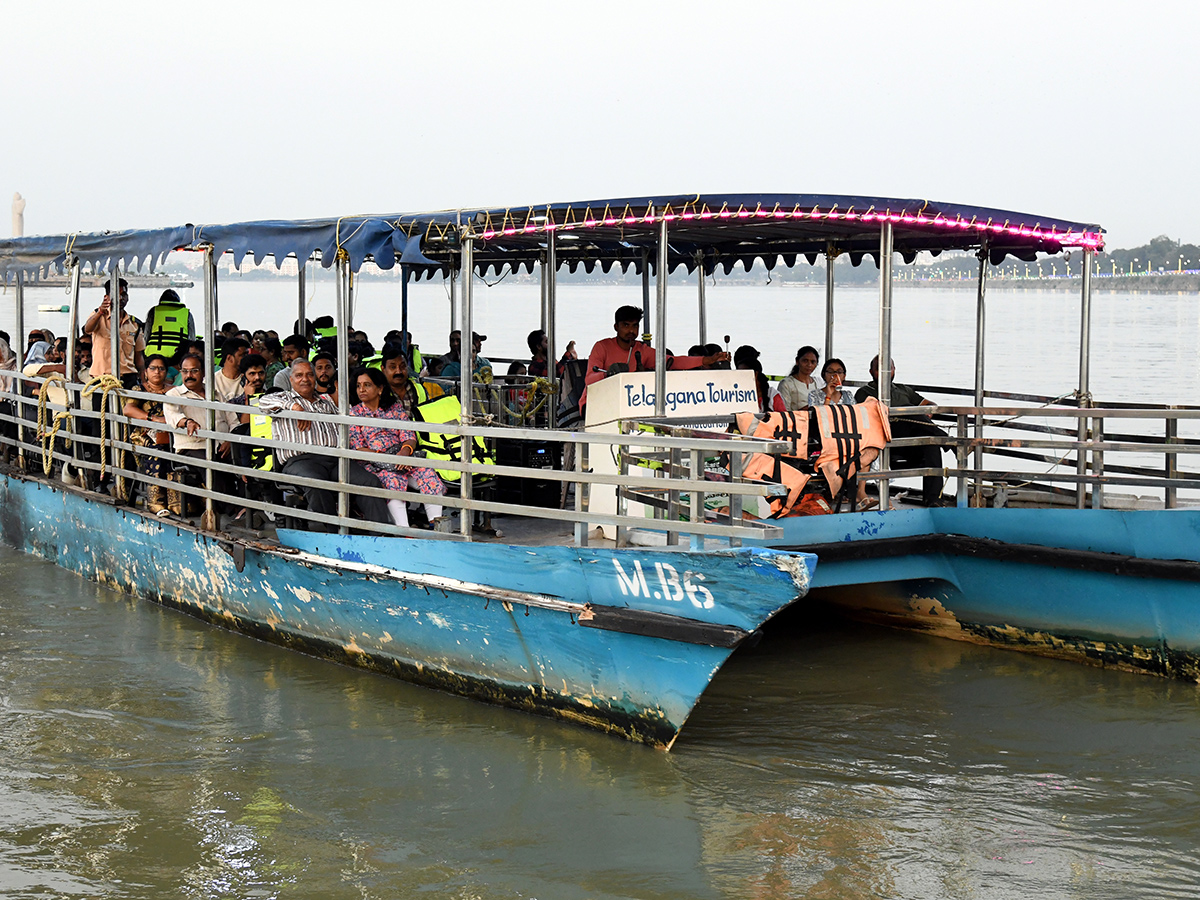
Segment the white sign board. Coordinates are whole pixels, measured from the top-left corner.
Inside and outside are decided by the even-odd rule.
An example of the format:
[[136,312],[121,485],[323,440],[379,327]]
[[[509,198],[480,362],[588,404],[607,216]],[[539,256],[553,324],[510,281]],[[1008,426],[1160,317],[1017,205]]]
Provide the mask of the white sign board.
[[[666,373],[665,414],[667,418],[693,419],[708,416],[725,416],[758,409],[754,372],[745,370],[683,370]],[[585,414],[585,430],[593,432],[621,433],[624,420],[655,417],[654,371],[613,375],[589,386]],[[615,514],[617,508],[615,487],[593,484],[590,489],[588,509],[593,512]],[[611,453],[605,447],[593,446],[590,455],[590,467],[594,472],[615,474],[618,470]],[[628,515],[646,515],[650,511],[640,503],[629,503]],[[653,477],[649,469],[633,467],[629,473],[630,478]],[[611,539],[615,537],[615,527],[603,524],[604,535]]]

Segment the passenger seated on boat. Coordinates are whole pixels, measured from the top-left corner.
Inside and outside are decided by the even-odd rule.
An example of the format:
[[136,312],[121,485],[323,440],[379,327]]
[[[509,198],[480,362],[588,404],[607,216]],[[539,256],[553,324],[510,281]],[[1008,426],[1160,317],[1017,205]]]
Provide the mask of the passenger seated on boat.
[[[600,340],[594,345],[588,358],[585,382],[590,385],[611,375],[623,372],[654,371],[656,362],[656,354],[653,348],[637,339],[643,310],[633,306],[622,306],[616,310],[614,318],[615,337]],[[730,356],[725,351],[703,357],[688,356],[667,358],[667,369],[696,369],[729,360]],[[581,406],[586,403],[586,386],[581,401]]]
[[[296,360],[292,366],[292,390],[263,395],[259,401],[260,411],[271,416],[274,437],[282,441],[314,446],[314,452],[307,452],[275,448],[275,462],[285,475],[335,482],[338,478],[338,457],[318,450],[337,448],[338,427],[323,417],[337,414],[337,408],[328,398],[317,395],[315,374],[312,364],[305,360]],[[326,515],[337,515],[337,496],[334,491],[304,486],[303,491],[310,511]],[[351,494],[355,506],[365,519],[386,524],[391,521],[386,502],[381,498]],[[354,485],[378,488],[382,486],[378,478],[368,472],[357,462],[349,461],[349,482]],[[332,527],[314,523],[314,528],[322,531]]]
[[819,361],[819,354],[815,347],[808,345],[801,347],[797,352],[794,366],[788,376],[781,381],[778,388],[786,409],[791,410],[800,409],[809,404],[809,396],[811,392],[821,390],[824,386],[823,376],[817,376],[813,374]]
[[[895,448],[891,452],[891,464],[893,468],[941,468],[941,447],[928,445],[915,447]],[[892,434],[896,438],[927,436],[948,437],[927,415],[901,417],[889,416]],[[935,405],[906,384],[891,381],[890,407]],[[940,475],[928,475],[923,477],[922,497],[925,506],[934,506],[940,503],[944,477]],[[871,381],[856,392],[856,401],[861,403],[868,397],[878,397],[879,356],[875,356],[870,363]],[[894,379],[895,365],[894,359],[891,363],[891,374]]]
[[403,405],[406,412],[411,416],[417,404],[441,396],[445,393],[441,386],[432,382],[425,382],[411,377],[402,346],[395,343],[385,343],[382,355],[382,371],[393,393]]
[[[171,386],[167,381],[168,361],[164,355],[155,353],[148,356],[138,391],[164,396]],[[163,400],[130,399],[125,402],[123,414],[133,420],[149,421],[166,424]],[[145,427],[133,426],[130,431],[130,442],[138,447],[166,450],[170,448],[171,434],[165,430],[155,430]],[[162,516],[167,514],[166,489],[160,485],[148,484],[146,488],[145,511]],[[164,460],[160,457],[136,452],[136,466],[141,474],[158,479],[162,477]]]
[[[199,460],[206,458],[207,439],[196,434],[204,426],[207,409],[177,401],[204,399],[203,360],[197,356],[188,356],[181,363],[183,384],[168,390],[164,396],[164,413],[167,423],[174,429],[173,442],[176,455]],[[213,470],[213,488],[215,492],[229,495],[233,494],[233,479],[227,472]],[[215,411],[215,431],[229,433],[237,424],[237,414],[225,411]],[[224,440],[214,450],[214,459],[228,459],[230,455],[230,442]],[[201,467],[182,464],[192,477],[197,477],[203,482],[204,473]]]
[[758,412],[779,411],[785,411],[782,399],[763,373],[759,351],[753,347],[746,344],[737,349],[734,355],[734,365],[736,369],[754,372],[758,401]]
[[[260,354],[250,354],[242,358],[240,365],[240,373],[243,383],[242,392],[229,402],[233,404],[247,406],[247,411],[238,415],[239,423],[233,428],[233,433],[248,436],[259,433],[252,428],[252,419],[265,420],[259,413],[258,400],[262,396],[265,383],[267,362]],[[269,447],[233,442],[232,447],[233,462],[242,467],[253,470],[268,470],[273,468],[273,455]],[[282,493],[274,482],[245,474],[240,476],[245,496],[253,500],[277,504],[282,503]],[[271,437],[269,419],[266,419],[267,437]],[[238,512],[238,518],[242,519],[243,513]]]
[[308,359],[309,343],[305,337],[299,334],[293,334],[282,341],[281,359],[285,367],[278,371],[272,383],[275,390],[286,391],[291,390],[291,373],[290,366],[298,359]]
[[338,406],[337,381],[337,366],[335,356],[325,352],[320,352],[313,357],[311,361],[314,369],[314,375],[316,382],[316,394],[321,395],[326,395],[332,400],[334,404]]
[[[451,332],[449,338],[451,350],[445,358],[446,363],[442,371],[442,378],[459,378],[461,373],[461,333],[456,330]],[[480,354],[483,342],[487,340],[487,336],[472,331],[475,358],[474,372],[478,373],[485,368],[492,368],[492,363]]]
[[[14,378],[3,373],[7,372],[15,372],[20,361],[9,345],[10,337],[7,332],[0,331],[0,416],[9,417],[15,416],[15,405],[13,400]],[[0,437],[8,441],[14,440],[17,434],[15,422],[0,419]],[[0,449],[4,462],[8,461],[13,449],[9,443],[5,443]]]
[[[548,369],[548,339],[545,331],[539,329],[529,333],[527,337],[527,345],[531,352],[532,357],[528,367],[528,374],[533,377],[547,377]],[[567,362],[577,359],[576,342],[570,340],[561,358],[556,364],[556,374],[561,379]]]
[[214,372],[214,399],[227,403],[242,393],[242,380],[240,372],[240,361],[249,353],[250,345],[248,341],[238,337],[225,339],[221,346],[222,355],[220,367]]
[[[385,488],[396,491],[406,491],[412,488],[425,495],[438,498],[446,493],[446,486],[431,467],[408,466],[392,461],[391,457],[412,457],[419,445],[416,432],[368,425],[352,425],[350,429],[350,447],[382,455],[379,462],[362,462],[363,467],[378,478]],[[396,398],[381,371],[359,367],[353,374],[359,402],[349,412],[353,416],[410,422],[410,417]],[[398,498],[386,501],[394,524],[407,528],[409,524],[406,502]],[[435,520],[442,516],[441,503],[426,502],[424,506],[429,522],[436,526]]]
[[[854,395],[842,386],[848,371],[842,360],[830,357],[822,368],[819,378],[814,377],[815,383],[822,383],[823,387],[810,391],[806,399],[806,405],[810,407],[839,404],[844,405],[851,405],[855,403]],[[856,510],[864,510],[877,505],[877,501],[867,497],[865,481],[857,480]]]

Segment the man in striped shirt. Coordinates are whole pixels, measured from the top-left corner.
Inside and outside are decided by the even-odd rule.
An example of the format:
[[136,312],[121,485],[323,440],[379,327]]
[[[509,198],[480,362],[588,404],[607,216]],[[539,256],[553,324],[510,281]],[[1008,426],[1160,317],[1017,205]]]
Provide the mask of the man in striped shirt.
[[[336,448],[338,443],[338,426],[323,417],[337,414],[338,409],[328,396],[317,394],[315,373],[311,363],[298,359],[291,366],[291,390],[263,395],[259,401],[259,410],[273,417],[272,423],[274,438],[285,442],[310,445],[316,448]],[[336,481],[338,477],[338,457],[329,454],[274,448],[275,464],[281,465],[283,474],[318,480]],[[374,522],[391,523],[385,499],[351,494],[354,504],[364,518]],[[335,491],[303,487],[309,510],[320,514],[337,515],[337,499]],[[354,485],[381,488],[381,482],[352,459],[349,464],[349,482]],[[324,529],[325,525],[314,523],[315,527]]]

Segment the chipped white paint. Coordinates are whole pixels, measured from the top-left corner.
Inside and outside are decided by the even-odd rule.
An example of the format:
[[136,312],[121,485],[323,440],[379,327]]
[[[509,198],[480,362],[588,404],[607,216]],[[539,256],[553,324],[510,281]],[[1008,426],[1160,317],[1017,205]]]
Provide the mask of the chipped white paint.
[[305,588],[289,584],[288,589],[300,602],[310,605],[317,596]]
[[425,615],[431,623],[440,628],[445,629],[450,629],[451,626],[448,620],[439,614],[432,612],[430,612]]
[[273,589],[268,581],[265,579],[259,583],[261,591],[267,596],[274,600],[280,600],[279,596]]

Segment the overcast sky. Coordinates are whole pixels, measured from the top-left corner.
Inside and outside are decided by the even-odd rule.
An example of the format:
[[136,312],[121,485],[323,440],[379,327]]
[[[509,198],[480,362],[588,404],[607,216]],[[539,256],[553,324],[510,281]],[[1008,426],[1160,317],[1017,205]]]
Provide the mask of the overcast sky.
[[613,2],[244,2],[10,4],[4,8],[4,136],[0,151],[0,199],[19,191],[27,198],[26,234],[571,200],[687,192],[818,192],[924,198],[992,206],[1103,225],[1111,247],[1137,245],[1160,233],[1200,242],[1198,133],[1193,94],[1200,79],[1200,5],[1192,3],[899,3]]

